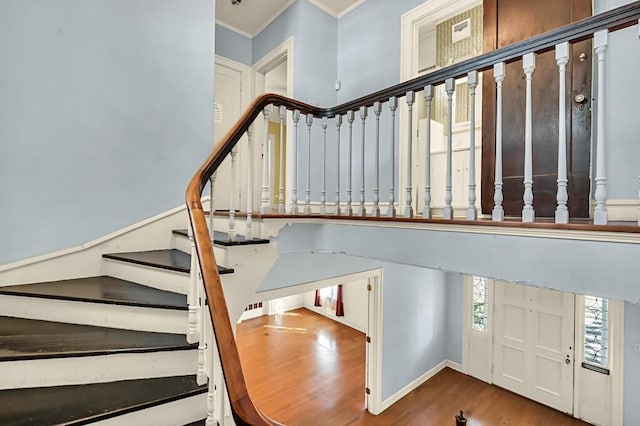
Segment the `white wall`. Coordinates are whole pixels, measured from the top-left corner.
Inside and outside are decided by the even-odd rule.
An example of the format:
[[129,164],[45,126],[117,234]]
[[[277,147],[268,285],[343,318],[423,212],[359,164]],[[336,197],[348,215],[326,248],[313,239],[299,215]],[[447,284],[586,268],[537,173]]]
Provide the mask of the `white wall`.
[[318,307],[314,306],[315,296],[315,291],[308,292],[304,294],[304,307],[367,334],[368,328],[368,293],[367,288],[368,280],[359,280],[351,282],[338,282],[335,284],[343,283],[343,294],[344,316],[338,318],[335,314],[335,310],[328,306],[324,306]]
[[187,4],[173,0],[3,0],[0,4],[0,187],[0,236],[0,264],[6,263],[81,244],[182,204],[187,183],[212,146],[212,118],[214,23],[214,1],[192,0]]

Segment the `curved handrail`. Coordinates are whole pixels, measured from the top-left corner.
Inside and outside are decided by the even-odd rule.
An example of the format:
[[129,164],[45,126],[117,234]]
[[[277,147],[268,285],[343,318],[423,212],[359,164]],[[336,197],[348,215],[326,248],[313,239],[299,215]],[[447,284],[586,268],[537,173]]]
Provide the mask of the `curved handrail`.
[[428,85],[442,84],[447,78],[461,77],[474,70],[485,71],[498,62],[511,62],[530,52],[540,53],[551,49],[557,44],[564,42],[577,42],[590,37],[594,32],[605,29],[614,31],[636,24],[640,18],[640,0],[605,13],[593,16],[575,23],[482,55],[359,98],[330,108],[320,108],[283,96],[272,94],[262,95],[255,100],[208,157],[190,181],[186,193],[186,201],[209,308],[223,372],[236,425],[275,426],[279,424],[266,416],[255,406],[248,393],[233,332],[201,201],[202,191],[210,178],[260,113],[268,105],[281,106],[317,117],[333,117],[379,102],[383,102],[392,97],[401,97],[411,91],[418,92]]

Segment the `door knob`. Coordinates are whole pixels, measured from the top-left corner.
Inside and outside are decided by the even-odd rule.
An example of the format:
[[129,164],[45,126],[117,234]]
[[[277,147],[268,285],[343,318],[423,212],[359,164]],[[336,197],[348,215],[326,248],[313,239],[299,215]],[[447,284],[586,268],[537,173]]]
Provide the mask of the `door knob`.
[[576,103],[582,103],[586,101],[586,97],[582,94],[577,94],[574,99]]
[[566,357],[565,362],[567,365],[571,363],[571,361],[568,357],[567,359]]

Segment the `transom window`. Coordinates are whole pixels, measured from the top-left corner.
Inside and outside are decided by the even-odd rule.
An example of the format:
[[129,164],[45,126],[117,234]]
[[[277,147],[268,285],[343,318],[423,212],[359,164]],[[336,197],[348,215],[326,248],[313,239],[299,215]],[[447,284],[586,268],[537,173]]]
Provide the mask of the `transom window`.
[[608,300],[602,298],[590,296],[585,296],[585,303],[584,352],[584,359],[585,363],[606,369],[608,368],[608,349],[609,345],[608,326]]
[[473,278],[472,309],[472,329],[481,332],[487,332],[488,320],[488,279],[474,276]]

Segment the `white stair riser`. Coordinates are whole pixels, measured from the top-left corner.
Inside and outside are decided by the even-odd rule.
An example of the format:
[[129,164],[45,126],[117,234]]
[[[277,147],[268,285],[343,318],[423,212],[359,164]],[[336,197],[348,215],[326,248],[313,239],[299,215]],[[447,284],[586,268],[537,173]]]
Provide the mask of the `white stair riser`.
[[145,409],[135,411],[101,421],[96,422],[91,424],[103,426],[168,426],[183,425],[203,419],[207,416],[207,393],[197,395],[181,399]]
[[176,249],[188,254],[191,254],[191,242],[188,237],[181,235],[172,234],[172,243],[171,248]]
[[106,275],[152,287],[159,289],[183,294],[187,294],[189,285],[189,274],[180,272],[119,261],[109,259],[105,259],[104,266]]
[[90,356],[12,361],[0,362],[0,389],[11,389],[111,382],[115,381],[174,376],[195,374],[197,367],[197,349],[187,350]]
[[0,295],[0,311],[2,315],[14,317],[76,324],[97,326],[130,330],[186,334],[188,315],[187,311],[106,304],[6,295]]

